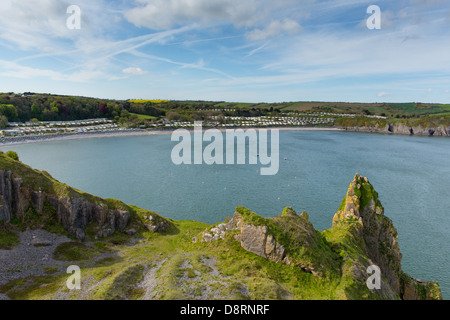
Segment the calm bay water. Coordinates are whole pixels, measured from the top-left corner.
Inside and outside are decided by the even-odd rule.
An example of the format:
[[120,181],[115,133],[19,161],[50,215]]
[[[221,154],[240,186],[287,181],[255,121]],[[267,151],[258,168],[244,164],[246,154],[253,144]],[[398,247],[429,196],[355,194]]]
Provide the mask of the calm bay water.
[[195,220],[210,223],[222,222],[225,216],[233,216],[235,206],[244,206],[263,216],[272,216],[281,212],[284,207],[291,206],[298,212],[307,211],[316,229],[323,230],[329,228],[334,214],[337,210],[356,172],[368,178],[378,192],[387,216],[391,218],[399,233],[399,240],[403,257],[403,269],[416,278],[439,281],[445,300],[450,298],[450,225],[450,138],[391,136],[342,132],[280,131],[280,170],[276,176],[263,176],[259,175],[260,165],[189,165],[175,166],[171,160],[171,152],[176,143],[170,141],[170,135],[105,138],[49,142],[3,147],[2,151],[13,150],[18,152],[21,161],[36,169],[48,171],[53,177],[78,189],[106,198],[115,198],[156,212],[166,217],[181,220]]

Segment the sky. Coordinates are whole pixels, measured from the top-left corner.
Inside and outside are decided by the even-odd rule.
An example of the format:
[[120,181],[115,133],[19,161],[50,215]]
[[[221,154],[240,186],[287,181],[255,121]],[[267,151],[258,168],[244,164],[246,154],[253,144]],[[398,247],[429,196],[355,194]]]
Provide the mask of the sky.
[[[239,102],[331,101],[354,102],[413,102],[450,103],[450,0],[276,0],[128,0],[1,0],[0,5],[0,92],[33,92],[117,99],[205,100]],[[367,9],[375,4],[380,10],[379,20],[374,12]],[[380,28],[368,28],[377,22]]]

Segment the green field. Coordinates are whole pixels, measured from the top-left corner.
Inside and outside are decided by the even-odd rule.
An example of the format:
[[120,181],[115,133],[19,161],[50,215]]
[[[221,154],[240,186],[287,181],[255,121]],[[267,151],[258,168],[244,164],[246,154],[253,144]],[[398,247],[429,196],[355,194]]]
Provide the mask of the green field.
[[132,113],[129,114],[132,115],[133,117],[133,115],[137,116],[137,119],[142,120],[151,120],[156,119],[156,117],[147,115]]

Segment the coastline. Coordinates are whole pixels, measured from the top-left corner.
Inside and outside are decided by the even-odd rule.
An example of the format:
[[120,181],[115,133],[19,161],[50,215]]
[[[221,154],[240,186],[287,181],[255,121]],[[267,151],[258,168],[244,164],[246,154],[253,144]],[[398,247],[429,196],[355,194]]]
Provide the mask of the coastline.
[[[77,133],[69,134],[42,135],[38,136],[28,136],[6,137],[0,138],[0,147],[44,142],[88,139],[99,138],[106,138],[117,137],[157,135],[166,134],[171,134],[175,131],[174,129],[160,130],[130,129],[120,130],[96,132]],[[263,129],[285,131],[345,131],[344,129],[336,128],[300,127],[274,127],[272,128],[232,128],[235,129],[254,129],[259,130]],[[224,131],[228,128],[221,128],[220,131]],[[191,127],[189,131],[193,130]]]

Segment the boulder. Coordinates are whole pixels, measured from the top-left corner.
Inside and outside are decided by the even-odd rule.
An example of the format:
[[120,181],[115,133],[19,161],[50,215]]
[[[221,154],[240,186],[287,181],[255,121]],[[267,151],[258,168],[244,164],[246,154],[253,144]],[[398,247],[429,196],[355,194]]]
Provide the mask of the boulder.
[[232,219],[229,223],[228,229],[235,229],[241,232],[235,236],[234,239],[240,242],[242,248],[248,251],[275,262],[282,262],[286,256],[286,250],[284,246],[276,242],[276,241],[273,235],[269,233],[269,229],[267,225],[259,226],[246,222],[241,213],[236,211]]

